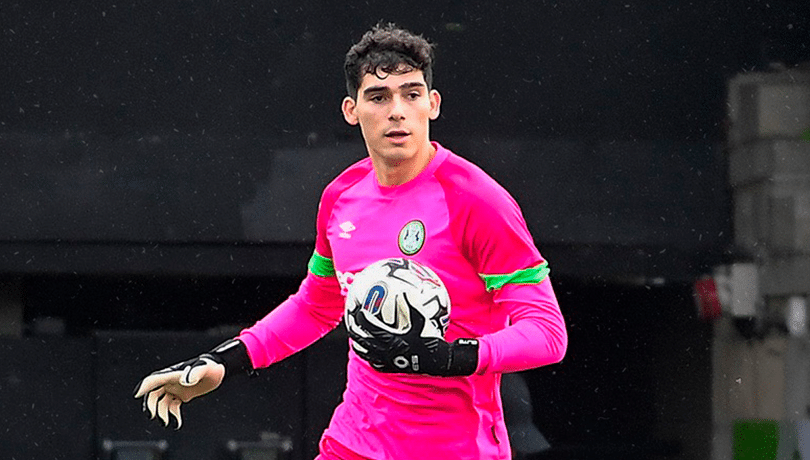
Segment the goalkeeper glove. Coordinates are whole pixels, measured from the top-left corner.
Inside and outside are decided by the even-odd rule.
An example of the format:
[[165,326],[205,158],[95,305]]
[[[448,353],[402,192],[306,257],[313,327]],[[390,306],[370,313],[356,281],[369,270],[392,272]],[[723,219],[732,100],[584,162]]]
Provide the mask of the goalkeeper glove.
[[425,317],[409,305],[411,326],[405,334],[397,335],[380,328],[369,321],[359,308],[354,313],[354,318],[358,326],[369,334],[365,337],[350,329],[349,334],[352,340],[352,347],[359,356],[370,363],[373,368],[381,372],[390,373],[425,374],[435,376],[468,376],[474,373],[478,364],[478,340],[465,338],[449,343],[440,338],[421,336],[425,321]]
[[229,339],[209,352],[152,373],[140,381],[135,388],[134,398],[143,397],[143,409],[149,412],[152,419],[157,415],[167,427],[170,421],[170,413],[177,419],[177,430],[183,425],[180,409],[181,404],[208,393],[219,387],[226,375],[239,370],[249,372],[253,370],[245,345],[237,339]]

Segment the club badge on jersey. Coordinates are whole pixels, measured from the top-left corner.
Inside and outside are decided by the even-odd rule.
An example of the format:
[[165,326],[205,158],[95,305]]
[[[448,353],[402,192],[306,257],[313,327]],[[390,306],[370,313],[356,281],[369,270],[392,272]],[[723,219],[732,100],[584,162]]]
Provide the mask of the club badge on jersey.
[[418,220],[411,220],[403,227],[399,233],[398,241],[401,252],[406,255],[411,256],[420,251],[424,244],[425,240],[425,227],[422,221]]

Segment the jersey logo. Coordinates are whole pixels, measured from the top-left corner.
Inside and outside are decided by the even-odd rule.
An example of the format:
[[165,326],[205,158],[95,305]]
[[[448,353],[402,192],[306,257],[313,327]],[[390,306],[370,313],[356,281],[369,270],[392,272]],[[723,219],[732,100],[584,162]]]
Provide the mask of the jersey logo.
[[425,238],[425,228],[423,223],[418,220],[413,220],[405,224],[406,225],[400,230],[398,239],[399,248],[403,254],[410,256],[415,254],[420,251],[424,244]]
[[339,238],[350,239],[351,237],[350,231],[351,232],[357,229],[356,228],[350,221],[345,221],[338,226],[342,230],[339,234]]
[[375,316],[379,314],[382,305],[387,295],[387,286],[382,282],[371,287],[368,292],[367,296],[362,307],[366,311]]

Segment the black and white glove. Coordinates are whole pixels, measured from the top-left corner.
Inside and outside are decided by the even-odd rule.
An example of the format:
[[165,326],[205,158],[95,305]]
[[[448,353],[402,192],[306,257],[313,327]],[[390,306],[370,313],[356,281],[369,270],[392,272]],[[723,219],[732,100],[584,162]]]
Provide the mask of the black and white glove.
[[440,338],[430,337],[422,337],[419,333],[423,330],[425,318],[410,306],[411,329],[403,335],[395,335],[372,324],[365,316],[359,308],[353,313],[356,324],[369,335],[365,337],[350,329],[349,333],[354,351],[379,372],[390,373],[425,374],[435,376],[468,376],[474,373],[478,364],[478,340],[465,338],[449,343]]
[[245,345],[237,339],[229,339],[209,352],[152,373],[143,379],[136,385],[134,398],[143,398],[143,409],[149,412],[152,419],[157,415],[167,427],[170,421],[170,413],[177,421],[177,430],[183,425],[180,409],[181,404],[208,393],[219,387],[226,376],[239,371],[251,372],[253,370]]

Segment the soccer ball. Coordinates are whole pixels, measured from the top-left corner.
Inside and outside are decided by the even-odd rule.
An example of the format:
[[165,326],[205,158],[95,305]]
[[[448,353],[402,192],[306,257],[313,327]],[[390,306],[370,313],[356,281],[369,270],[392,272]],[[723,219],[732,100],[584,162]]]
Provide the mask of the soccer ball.
[[435,272],[426,266],[413,260],[401,258],[390,258],[381,260],[371,264],[355,276],[348,290],[345,305],[345,319],[347,328],[362,337],[368,337],[369,333],[356,323],[354,316],[358,309],[372,325],[396,335],[401,335],[410,331],[412,324],[409,306],[424,317],[424,327],[419,333],[421,337],[444,338],[450,315],[450,297],[442,281]]

